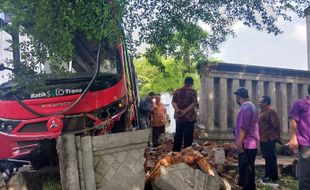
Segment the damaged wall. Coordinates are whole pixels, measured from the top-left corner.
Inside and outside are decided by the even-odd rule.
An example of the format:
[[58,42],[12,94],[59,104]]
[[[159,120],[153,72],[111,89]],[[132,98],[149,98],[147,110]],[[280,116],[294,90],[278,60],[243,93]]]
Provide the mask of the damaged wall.
[[57,147],[59,155],[60,170],[62,185],[62,189],[70,190],[87,189],[85,190],[104,189],[143,189],[144,185],[144,178],[145,174],[143,165],[145,161],[144,154],[144,150],[147,145],[149,134],[149,130],[143,130],[96,136],[86,136],[82,137],[71,135],[63,135],[57,139]]

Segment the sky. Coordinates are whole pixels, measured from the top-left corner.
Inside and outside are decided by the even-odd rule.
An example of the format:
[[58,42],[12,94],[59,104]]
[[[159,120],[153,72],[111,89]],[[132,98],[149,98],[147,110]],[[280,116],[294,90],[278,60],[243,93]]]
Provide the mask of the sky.
[[236,38],[229,37],[220,47],[220,53],[214,55],[212,56],[229,63],[234,63],[250,65],[266,66],[282,68],[287,68],[301,70],[307,70],[307,46],[306,23],[306,19],[304,18],[293,17],[292,22],[281,22],[277,25],[283,30],[283,33],[277,36],[256,30],[245,26],[238,22],[233,26],[237,36]]

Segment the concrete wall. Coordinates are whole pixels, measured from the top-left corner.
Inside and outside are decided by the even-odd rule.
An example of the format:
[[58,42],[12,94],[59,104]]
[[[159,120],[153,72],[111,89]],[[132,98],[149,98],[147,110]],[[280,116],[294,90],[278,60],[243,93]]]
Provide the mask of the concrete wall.
[[220,140],[233,139],[233,135],[232,133],[239,107],[236,103],[233,93],[240,86],[246,87],[249,91],[250,100],[258,107],[258,101],[261,96],[268,95],[272,98],[272,106],[279,114],[282,124],[282,130],[283,136],[287,136],[289,131],[288,128],[288,113],[293,101],[307,95],[307,88],[310,83],[310,71],[304,71],[266,67],[251,66],[234,64],[218,63],[216,64],[203,65],[200,69],[201,79],[200,105],[199,112],[199,124],[205,126],[209,133],[209,138]]
[[143,165],[145,161],[144,154],[145,147],[147,147],[147,143],[150,131],[148,129],[143,130],[97,136],[86,136],[82,137],[71,135],[63,135],[57,139],[57,147],[59,155],[60,170],[62,185],[62,189],[67,190],[84,190],[107,189],[119,190],[123,189],[142,190],[144,187],[144,180],[145,174]]

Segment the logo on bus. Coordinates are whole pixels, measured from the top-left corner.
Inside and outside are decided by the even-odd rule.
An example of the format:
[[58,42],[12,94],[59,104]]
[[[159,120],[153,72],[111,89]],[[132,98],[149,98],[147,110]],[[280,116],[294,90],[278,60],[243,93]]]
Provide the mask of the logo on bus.
[[40,92],[36,93],[31,93],[30,96],[31,99],[42,98],[55,97],[68,95],[79,94],[83,92],[83,90],[82,88],[74,89],[68,89],[56,88],[56,89],[45,91]]
[[52,117],[54,118],[49,119],[47,123],[47,125],[48,131],[55,132],[59,131],[63,128],[63,124],[62,120],[56,117]]

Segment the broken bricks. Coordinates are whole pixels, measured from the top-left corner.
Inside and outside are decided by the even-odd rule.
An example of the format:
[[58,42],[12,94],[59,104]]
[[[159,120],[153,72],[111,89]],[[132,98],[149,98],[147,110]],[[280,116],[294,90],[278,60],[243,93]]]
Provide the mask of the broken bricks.
[[161,166],[160,171],[161,175],[153,182],[153,186],[161,190],[180,190],[178,189],[187,190],[209,190],[224,189],[228,189],[226,185],[219,175],[212,176],[207,174],[203,172],[198,169],[193,168],[184,163],[178,163],[180,164],[173,165],[169,167],[165,167]]
[[[214,183],[223,187],[231,186],[229,184],[233,184],[236,178],[237,173],[225,173],[223,164],[228,165],[232,165],[238,161],[233,157],[234,153],[233,152],[234,148],[233,144],[217,144],[209,142],[205,142],[201,144],[197,143],[193,143],[192,147],[188,147],[180,152],[172,152],[173,143],[172,139],[164,139],[168,143],[164,145],[166,146],[161,145],[157,147],[151,147],[147,148],[145,152],[146,160],[145,165],[145,169],[147,173],[147,182],[152,182],[153,185],[157,183],[156,187],[160,189],[160,184],[164,184],[169,187],[175,183],[165,181],[167,177],[168,178],[175,178],[175,176],[166,176],[169,175],[179,175],[177,179],[174,180],[178,181],[182,180],[184,181],[176,184],[186,183],[182,185],[182,189],[186,189],[185,186],[191,189],[195,187],[203,187],[206,185],[204,181],[200,185],[189,179],[180,177],[180,172],[176,172],[179,174],[175,174],[176,168],[182,169],[185,164],[187,173],[187,175],[190,171],[194,171],[195,175],[191,172],[190,173],[197,177],[200,172],[207,176],[217,176],[222,180],[218,180]],[[215,152],[220,150],[220,162],[215,163]],[[208,186],[212,182],[207,181]],[[167,189],[173,189],[172,187]],[[223,189],[229,189],[228,187]]]

